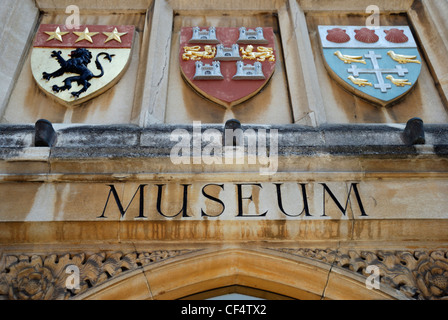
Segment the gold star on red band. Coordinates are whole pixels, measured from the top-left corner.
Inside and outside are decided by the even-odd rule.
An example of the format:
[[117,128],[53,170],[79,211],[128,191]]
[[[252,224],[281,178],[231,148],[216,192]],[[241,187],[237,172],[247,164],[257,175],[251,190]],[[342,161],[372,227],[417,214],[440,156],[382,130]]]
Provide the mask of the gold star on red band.
[[121,33],[118,32],[117,28],[114,28],[113,32],[104,32],[102,33],[108,37],[105,42],[106,43],[112,40],[114,40],[120,43],[122,42],[121,40],[121,36],[123,36],[127,34],[127,32]]
[[72,32],[79,37],[78,38],[75,42],[77,43],[83,40],[89,41],[87,42],[93,43],[93,41],[92,37],[98,34],[98,32],[90,32],[87,26],[83,32]]
[[57,27],[55,31],[54,32],[46,31],[45,33],[50,36],[46,41],[49,41],[55,39],[61,42],[63,42],[62,36],[63,36],[69,33],[70,32],[61,32],[60,27]]

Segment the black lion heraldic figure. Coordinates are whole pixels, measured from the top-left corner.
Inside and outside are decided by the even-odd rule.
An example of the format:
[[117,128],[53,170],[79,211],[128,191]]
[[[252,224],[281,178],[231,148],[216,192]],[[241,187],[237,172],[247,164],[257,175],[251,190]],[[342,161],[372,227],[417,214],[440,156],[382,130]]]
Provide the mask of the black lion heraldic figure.
[[50,74],[46,72],[43,72],[43,78],[48,81],[49,80],[63,75],[66,73],[72,73],[79,74],[79,76],[75,76],[69,77],[64,80],[64,86],[58,87],[60,86],[55,85],[51,88],[55,92],[68,90],[72,87],[71,83],[76,81],[78,85],[83,86],[81,90],[71,93],[73,97],[79,98],[82,93],[86,92],[91,85],[89,81],[93,78],[99,78],[104,75],[104,71],[100,62],[99,61],[99,56],[104,55],[106,59],[112,62],[113,55],[103,52],[99,53],[96,57],[96,61],[95,61],[97,69],[102,72],[98,75],[94,75],[87,67],[92,58],[92,53],[88,50],[84,48],[78,48],[70,53],[70,59],[66,60],[61,56],[62,51],[52,51],[51,57],[56,58],[61,67],[60,69]]

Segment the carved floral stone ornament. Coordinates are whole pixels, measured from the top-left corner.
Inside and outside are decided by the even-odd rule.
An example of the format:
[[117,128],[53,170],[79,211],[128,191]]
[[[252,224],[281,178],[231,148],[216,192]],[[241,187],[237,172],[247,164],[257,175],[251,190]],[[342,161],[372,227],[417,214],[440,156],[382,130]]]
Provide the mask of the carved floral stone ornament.
[[274,73],[276,60],[275,45],[275,36],[272,28],[266,28],[258,27],[254,29],[249,29],[245,27],[237,28],[217,28],[213,27],[207,28],[193,27],[195,28],[182,28],[180,38],[180,63],[181,73],[186,82],[200,95],[226,108],[230,108],[247,100],[259,93],[267,84]]
[[276,248],[276,250],[292,255],[309,258],[330,264],[334,267],[338,267],[368,277],[370,274],[366,271],[368,266],[375,266],[379,268],[380,272],[380,285],[386,285],[404,294],[408,299],[421,300],[448,300],[448,253],[446,250],[424,251],[379,251],[357,250],[309,249]]
[[420,290],[425,298],[431,298],[448,300],[448,261],[446,253],[439,251],[437,251],[432,253],[426,261],[419,266],[418,271],[414,272],[417,282],[418,289]]
[[[22,255],[18,256],[10,255],[0,260],[0,299],[19,300],[63,300],[75,297],[125,272],[130,272],[157,262],[192,252],[191,250],[159,250],[134,253],[111,252],[111,253],[101,252],[93,254],[86,254],[82,253],[73,255],[67,254],[58,255],[54,254],[46,256],[35,255],[29,256]],[[72,273],[67,271],[74,266],[79,272],[79,288],[67,286],[68,278]]]
[[33,46],[31,57],[31,65],[33,76],[37,84],[46,94],[67,106],[76,106],[101,94],[117,83],[126,70],[129,63],[134,37],[134,26],[109,26],[89,25],[81,26],[75,30],[68,30],[65,25],[54,25],[42,24],[37,32]]
[[[134,252],[101,252],[88,254],[82,253],[75,254],[25,255],[8,255],[0,257],[0,299],[19,300],[40,300],[73,299],[115,278],[145,267],[174,258],[182,258],[199,250],[182,249],[180,250],[161,250]],[[284,254],[312,260],[330,265],[334,268],[340,268],[351,272],[363,281],[370,275],[366,270],[368,266],[376,266],[380,271],[380,286],[386,286],[395,290],[411,300],[448,300],[448,252],[443,250],[427,251],[379,251],[352,249],[273,248],[265,248]],[[70,267],[79,270],[79,287],[68,287],[67,283],[71,273],[66,271]]]
[[382,27],[375,29],[357,26],[319,26],[322,52],[324,59],[325,65],[331,77],[347,90],[354,94],[379,106],[386,107],[391,105],[408,94],[416,84],[421,72],[421,58],[415,41],[409,26]]

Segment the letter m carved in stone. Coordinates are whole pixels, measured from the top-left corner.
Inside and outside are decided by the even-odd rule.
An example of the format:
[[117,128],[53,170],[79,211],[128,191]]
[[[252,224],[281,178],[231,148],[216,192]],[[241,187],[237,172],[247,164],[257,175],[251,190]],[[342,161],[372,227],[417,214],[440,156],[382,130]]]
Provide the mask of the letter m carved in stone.
[[125,210],[124,208],[119,197],[115,187],[114,185],[107,185],[111,188],[110,189],[104,208],[102,214],[99,218],[108,218],[105,216],[105,212],[107,208],[108,202],[109,204],[110,195],[113,194],[115,201],[120,212],[122,218],[124,217],[128,209],[132,203],[134,199],[138,192],[140,194],[139,199],[139,215],[135,218],[146,218],[144,215],[144,187],[148,185],[141,185],[138,187],[131,200]]

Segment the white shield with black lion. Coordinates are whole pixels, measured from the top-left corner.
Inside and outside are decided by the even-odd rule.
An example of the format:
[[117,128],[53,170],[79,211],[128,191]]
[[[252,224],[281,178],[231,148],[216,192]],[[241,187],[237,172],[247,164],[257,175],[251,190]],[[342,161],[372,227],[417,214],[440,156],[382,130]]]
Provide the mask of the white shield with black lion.
[[39,86],[46,94],[67,106],[76,106],[101,94],[117,83],[126,70],[130,60],[134,33],[134,26],[82,26],[75,30],[70,30],[62,25],[41,25],[36,36],[31,57],[31,65],[33,76]]

